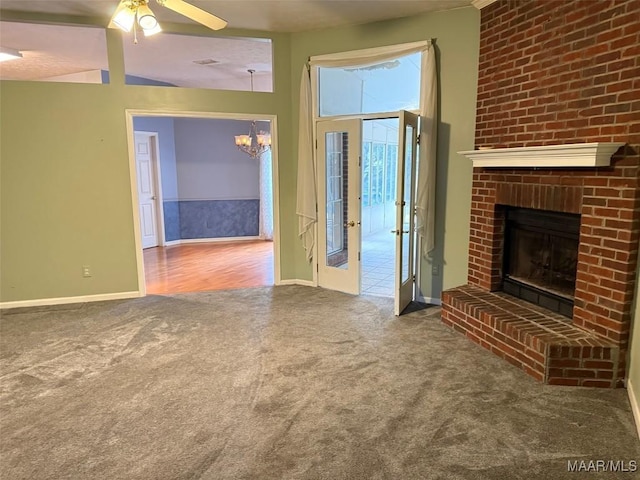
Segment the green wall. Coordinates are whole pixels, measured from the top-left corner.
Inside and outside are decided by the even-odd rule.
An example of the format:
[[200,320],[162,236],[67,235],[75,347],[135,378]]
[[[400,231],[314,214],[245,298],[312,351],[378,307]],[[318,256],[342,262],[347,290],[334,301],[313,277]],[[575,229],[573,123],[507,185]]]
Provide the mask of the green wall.
[[[457,151],[474,149],[474,137],[478,62],[480,13],[475,7],[455,9],[401,19],[333,29],[292,34],[291,53],[292,116],[294,126],[298,121],[298,87],[303,64],[309,56],[425,40],[434,37],[438,55],[440,118],[441,122],[438,138],[437,209],[436,232],[437,246],[432,259],[422,259],[422,291],[425,297],[439,298],[442,289],[466,283],[468,250],[472,166],[469,161],[458,155]],[[305,261],[304,252],[300,244],[296,242],[294,251],[297,268],[295,277],[308,280],[312,278],[312,267]],[[284,215],[288,218],[295,214],[295,204],[285,206]],[[432,276],[432,262],[436,265],[439,273]],[[298,143],[294,138],[294,152]],[[288,223],[288,228],[297,227]]]
[[[111,83],[107,85],[91,85],[37,82],[4,81],[0,83],[0,118],[1,124],[0,173],[0,301],[5,302],[137,291],[137,273],[125,114],[125,109],[266,114],[277,115],[279,134],[278,152],[284,184],[290,183],[288,172],[291,163],[290,82],[290,35],[269,34],[274,43],[274,93],[256,93],[161,87],[125,86],[124,81],[123,38],[119,31],[107,30]],[[293,241],[283,238],[282,278],[294,277],[295,262],[285,254]],[[168,28],[183,33],[210,34],[208,30],[175,25]],[[224,35],[266,36],[264,32],[253,32],[225,30]],[[92,266],[93,276],[82,278],[82,264]],[[281,201],[286,202],[295,197],[285,187]]]
[[[472,7],[383,22],[295,34],[278,34],[226,29],[221,34],[273,38],[274,55],[274,94],[124,85],[123,38],[119,31],[107,31],[111,84],[95,85],[6,81],[0,83],[0,272],[0,302],[6,302],[134,291],[138,289],[126,134],[125,109],[264,114],[277,115],[281,234],[281,271],[283,279],[312,279],[312,272],[297,236],[296,197],[296,164],[299,81],[302,65],[308,56],[435,38],[438,53],[441,112],[438,155],[437,247],[433,260],[441,271],[432,277],[430,263],[423,259],[423,295],[438,298],[442,289],[466,282],[471,182],[471,165],[454,152],[473,148],[479,32],[479,11]],[[96,20],[2,12],[2,19],[87,24],[98,24]],[[200,35],[216,35],[198,26],[166,25],[165,30]],[[81,267],[90,264],[94,275],[83,279]]]

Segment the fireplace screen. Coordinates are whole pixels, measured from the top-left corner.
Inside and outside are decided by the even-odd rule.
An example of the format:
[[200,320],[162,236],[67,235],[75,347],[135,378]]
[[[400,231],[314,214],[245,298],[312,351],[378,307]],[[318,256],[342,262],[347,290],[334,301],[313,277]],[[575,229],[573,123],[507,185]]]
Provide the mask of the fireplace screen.
[[580,215],[575,215],[527,209],[508,209],[505,237],[504,288],[506,292],[571,317],[576,279]]

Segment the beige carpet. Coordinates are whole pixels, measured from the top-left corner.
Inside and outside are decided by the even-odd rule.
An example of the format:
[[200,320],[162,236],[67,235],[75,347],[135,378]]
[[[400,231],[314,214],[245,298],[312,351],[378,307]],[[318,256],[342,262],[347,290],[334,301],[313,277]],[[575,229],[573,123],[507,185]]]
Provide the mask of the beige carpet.
[[640,461],[640,449],[626,391],[543,386],[441,324],[438,308],[418,309],[399,318],[393,316],[391,299],[358,297],[307,287],[291,286],[205,293],[2,312],[0,336],[0,479],[518,479],[639,478],[638,473],[569,473],[566,463],[584,460]]

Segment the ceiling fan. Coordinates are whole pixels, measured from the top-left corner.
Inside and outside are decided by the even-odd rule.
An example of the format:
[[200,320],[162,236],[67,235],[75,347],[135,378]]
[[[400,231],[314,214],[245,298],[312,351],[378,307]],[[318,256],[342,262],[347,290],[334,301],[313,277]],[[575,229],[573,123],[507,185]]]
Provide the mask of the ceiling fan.
[[[149,0],[121,0],[112,17],[108,26],[110,28],[119,28],[127,32],[134,28],[136,22],[146,36],[153,35],[162,31],[162,30],[155,16],[149,6]],[[182,0],[156,0],[158,4],[185,16],[214,30],[218,30],[223,28],[227,25],[226,21]]]

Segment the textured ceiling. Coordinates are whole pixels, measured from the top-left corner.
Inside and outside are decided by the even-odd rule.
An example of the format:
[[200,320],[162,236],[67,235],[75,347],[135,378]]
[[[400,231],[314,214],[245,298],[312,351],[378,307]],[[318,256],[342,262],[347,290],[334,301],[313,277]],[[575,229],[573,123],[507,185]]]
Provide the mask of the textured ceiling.
[[0,22],[0,46],[19,50],[23,54],[23,59],[4,62],[0,62],[0,79],[33,80],[95,70],[107,70],[107,60],[106,37],[104,29],[83,27],[70,29],[64,26],[28,24],[5,22]]
[[[405,17],[430,11],[445,10],[471,5],[471,0],[208,0],[192,0],[191,3],[228,21],[230,27],[282,32],[296,32],[343,25],[358,24],[393,18]],[[118,4],[118,0],[73,0],[59,1],[1,0],[0,7],[4,10],[64,14],[104,18],[105,26]],[[192,21],[156,4],[153,0],[149,3],[160,21],[181,22],[187,23]]]
[[[125,56],[127,73],[187,87],[221,88],[249,90],[249,68],[256,70],[255,79],[255,91],[272,91],[271,67],[271,43],[254,39],[238,39],[203,37],[190,37],[165,33],[148,38],[141,38],[139,45],[132,45],[131,34],[125,34]],[[282,32],[302,31],[344,25],[366,23],[379,20],[409,16],[429,11],[452,9],[470,5],[470,0],[212,0],[192,0],[192,4],[228,20],[229,27]],[[0,46],[14,48],[23,52],[23,60],[0,63],[0,79],[34,79],[107,69],[104,29],[96,28],[66,28],[62,26],[3,22],[0,31]],[[0,9],[36,13],[47,13],[102,18],[101,25],[106,26],[119,0],[72,0],[60,1],[0,0]],[[175,13],[151,0],[150,5],[160,21],[190,23],[189,19]],[[215,59],[214,65],[196,65],[193,61]]]
[[[255,91],[272,91],[272,43],[266,39],[202,37],[169,34],[157,35],[149,38],[141,37],[138,44],[133,44],[131,35],[124,34],[125,69],[127,74],[165,82],[184,87],[250,90],[250,76],[247,69],[255,69]],[[68,74],[108,69],[105,29],[99,28],[0,22],[0,45],[19,50],[24,57],[20,60],[0,62],[0,79],[36,80]],[[201,65],[193,62],[203,60],[215,60],[212,65]]]

